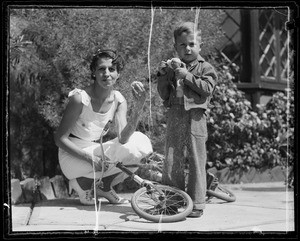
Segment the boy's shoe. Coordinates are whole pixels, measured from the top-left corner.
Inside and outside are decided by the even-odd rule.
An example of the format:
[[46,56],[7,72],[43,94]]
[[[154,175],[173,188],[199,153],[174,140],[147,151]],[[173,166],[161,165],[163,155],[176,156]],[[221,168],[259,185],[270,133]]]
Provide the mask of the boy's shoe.
[[193,209],[192,212],[186,217],[198,218],[202,216],[203,214],[203,210],[201,210]]

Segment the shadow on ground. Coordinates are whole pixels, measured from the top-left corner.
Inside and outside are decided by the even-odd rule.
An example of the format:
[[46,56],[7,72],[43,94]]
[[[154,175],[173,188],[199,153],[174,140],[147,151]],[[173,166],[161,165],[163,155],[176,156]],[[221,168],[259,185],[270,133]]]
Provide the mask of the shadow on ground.
[[243,187],[242,190],[245,191],[252,191],[267,192],[279,192],[290,191],[289,189],[288,191],[286,187]]
[[[63,210],[74,209],[86,211],[95,212],[96,208],[95,205],[87,206],[81,204],[79,200],[80,199],[55,199],[51,200],[47,200],[42,202],[40,202],[35,205],[41,208],[46,207],[60,207],[59,210]],[[127,221],[129,215],[130,216],[134,216],[138,217],[131,207],[126,204],[111,204],[107,201],[103,201],[101,200],[100,211],[99,209],[99,202],[97,205],[97,210],[102,212],[111,212],[118,213],[120,214],[120,218],[126,221]]]

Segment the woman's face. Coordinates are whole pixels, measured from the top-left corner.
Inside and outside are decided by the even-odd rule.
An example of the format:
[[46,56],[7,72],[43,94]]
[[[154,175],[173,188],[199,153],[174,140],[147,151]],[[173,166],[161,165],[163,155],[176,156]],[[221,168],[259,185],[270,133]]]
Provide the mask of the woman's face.
[[110,58],[100,58],[97,62],[97,64],[93,73],[94,73],[96,80],[97,83],[102,87],[106,89],[111,88],[116,82],[119,77],[119,73],[118,73],[116,64],[112,64],[112,59]]

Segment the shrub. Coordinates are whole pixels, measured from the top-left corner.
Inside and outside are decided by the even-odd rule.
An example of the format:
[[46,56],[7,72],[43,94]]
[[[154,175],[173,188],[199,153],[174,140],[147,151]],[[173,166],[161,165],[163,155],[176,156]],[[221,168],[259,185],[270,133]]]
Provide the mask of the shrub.
[[[289,139],[289,143],[293,144],[294,118],[293,120],[294,102],[293,92],[288,98],[287,93],[278,92],[273,95],[269,102],[265,105],[257,105],[255,110],[252,109],[250,102],[246,99],[245,95],[242,91],[238,90],[236,85],[232,82],[232,77],[226,68],[219,70],[219,81],[216,86],[216,90],[211,102],[211,106],[208,117],[208,125],[209,135],[207,143],[208,155],[208,166],[220,168],[227,166],[231,168],[235,168],[240,167],[247,170],[251,167],[261,168],[266,167],[273,167],[279,165],[285,166],[287,162],[279,147],[282,143],[278,142],[278,137],[288,130],[292,134]],[[292,160],[287,165],[292,165]]]
[[[81,9],[75,8],[62,9],[38,8],[19,8],[11,9],[10,16],[10,87],[10,131],[9,142],[11,153],[11,176],[20,179],[37,174],[42,176],[44,172],[51,176],[56,172],[55,168],[58,164],[57,153],[57,148],[53,142],[53,131],[57,128],[67,101],[67,94],[74,88],[82,88],[91,83],[89,65],[92,54],[96,48],[111,48],[119,50],[124,58],[126,65],[118,82],[116,88],[120,90],[128,101],[129,116],[132,108],[133,99],[130,88],[130,83],[134,80],[142,80],[152,95],[147,99],[138,129],[151,137],[153,145],[164,138],[156,139],[156,133],[160,132],[162,126],[155,126],[162,111],[160,107],[161,103],[155,90],[151,84],[155,76],[158,62],[172,55],[173,51],[173,40],[172,29],[174,24],[181,20],[188,21],[195,21],[195,9],[156,9],[155,14],[150,48],[148,45],[151,19],[151,9],[140,8],[85,8]],[[199,16],[199,25],[202,30],[207,51],[211,51],[222,33],[218,27],[222,10],[202,9]],[[148,50],[152,57],[148,60]]]
[[[33,9],[15,9],[11,11],[10,22],[11,26],[10,33],[10,133],[9,137],[12,176],[19,178],[41,173],[41,169],[50,176],[55,173],[57,164],[57,149],[53,141],[53,131],[57,127],[67,100],[67,93],[75,87],[80,88],[90,83],[89,61],[91,50],[99,46],[116,48],[124,54],[127,65],[117,86],[128,100],[130,113],[132,98],[129,85],[135,79],[143,81],[151,94],[147,100],[138,130],[149,135],[155,150],[163,154],[163,147],[165,131],[165,121],[164,108],[155,88],[155,76],[159,61],[171,57],[173,53],[172,38],[172,27],[178,20],[194,21],[195,12],[187,8],[185,11],[162,9],[156,11],[151,47],[151,59],[147,60],[150,19],[150,9],[124,9],[120,11],[113,9]],[[231,167],[268,166],[283,164],[278,148],[278,144],[275,140],[281,127],[289,120],[288,130],[294,125],[293,102],[289,102],[291,112],[287,113],[287,97],[282,93],[276,93],[267,106],[258,106],[256,111],[252,110],[250,103],[232,81],[232,75],[225,69],[219,69],[220,80],[217,86],[208,120],[209,137],[208,142],[208,164],[219,167],[226,165]],[[204,54],[211,53],[221,34],[219,25],[221,10],[202,9],[200,13],[199,22],[205,44]],[[149,62],[151,67],[148,77],[148,66]],[[28,170],[26,175],[21,174]]]

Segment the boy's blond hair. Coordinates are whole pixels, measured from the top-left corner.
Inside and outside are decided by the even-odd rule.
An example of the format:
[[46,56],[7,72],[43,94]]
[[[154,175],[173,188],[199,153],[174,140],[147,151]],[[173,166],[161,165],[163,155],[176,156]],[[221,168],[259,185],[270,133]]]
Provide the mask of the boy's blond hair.
[[174,30],[174,41],[176,44],[176,40],[182,33],[191,34],[195,34],[196,39],[200,44],[201,42],[201,30],[198,30],[196,24],[193,22],[181,22]]

